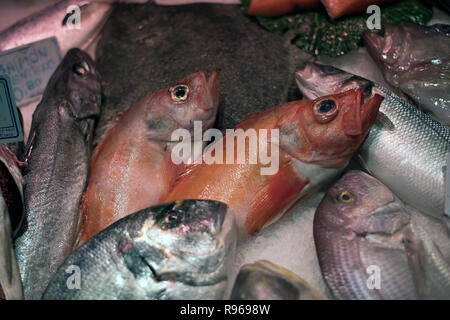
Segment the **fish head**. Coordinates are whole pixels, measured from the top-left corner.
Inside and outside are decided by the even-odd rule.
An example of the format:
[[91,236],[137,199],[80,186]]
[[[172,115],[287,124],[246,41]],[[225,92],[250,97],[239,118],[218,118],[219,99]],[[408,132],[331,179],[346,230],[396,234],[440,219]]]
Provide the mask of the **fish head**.
[[101,99],[101,79],[94,62],[89,55],[80,49],[76,48],[69,50],[58,67],[55,71],[47,86],[44,96],[56,94],[56,96],[64,98],[68,102],[63,106],[66,112],[72,117],[77,120],[81,120],[89,118],[96,118],[100,115]]
[[153,123],[156,118],[160,123],[163,118],[166,126],[172,130],[179,128],[183,128],[193,132],[194,121],[201,121],[203,130],[209,128],[214,124],[218,110],[219,100],[219,79],[220,69],[214,69],[208,78],[205,71],[196,72],[166,89],[158,91],[152,98],[153,103],[149,104],[148,113],[148,117]]
[[374,233],[391,235],[409,223],[410,219],[410,214],[404,209],[403,205],[390,190],[379,181],[366,173],[359,171],[351,171],[343,176],[337,183],[330,188],[317,209],[317,219],[322,223],[327,222],[329,227],[344,228],[352,233],[365,236]]
[[372,92],[373,82],[347,72],[329,65],[325,65],[314,62],[308,62],[303,69],[297,71],[295,76],[297,85],[300,90],[305,97],[312,100],[323,96],[346,91],[357,88],[361,88],[363,91],[365,96],[369,96]]
[[[134,248],[150,270],[151,283],[167,281],[173,285],[165,287],[165,296],[177,297],[177,289],[192,290],[192,297],[196,296],[199,290],[209,290],[208,288],[219,288],[225,290],[229,270],[236,243],[236,228],[233,214],[229,213],[225,204],[220,202],[207,200],[180,200],[151,208],[151,213],[139,224],[139,228],[132,238],[133,242],[131,246],[127,243],[122,244],[120,250],[126,254],[130,248]],[[137,266],[132,265],[131,270]]]
[[376,94],[365,102],[362,89],[354,89],[345,92],[326,96],[310,101],[297,101],[286,105],[280,110],[281,116],[278,122],[281,149],[293,157],[303,162],[317,164],[323,167],[337,168],[344,166],[363,141],[376,118],[383,97]]

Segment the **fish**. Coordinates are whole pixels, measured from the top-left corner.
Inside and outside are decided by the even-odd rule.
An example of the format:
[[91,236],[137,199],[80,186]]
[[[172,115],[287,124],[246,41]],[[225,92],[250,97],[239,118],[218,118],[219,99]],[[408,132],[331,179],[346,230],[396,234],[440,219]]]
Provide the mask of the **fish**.
[[[356,89],[340,94],[327,96],[311,101],[295,101],[254,114],[242,122],[230,133],[204,153],[202,160],[190,165],[181,176],[164,202],[184,198],[205,199],[221,201],[227,204],[236,217],[239,238],[255,235],[265,227],[276,222],[295,204],[334,178],[348,163],[351,157],[365,137],[376,116],[382,97],[377,94],[364,104],[362,89]],[[265,141],[271,144],[270,151],[274,160],[268,167],[256,145],[264,145]],[[249,140],[244,137],[243,150],[235,152],[238,146],[234,142],[240,133],[249,134]],[[216,153],[223,153],[223,158],[231,158],[232,162],[214,159]],[[254,131],[253,148],[249,143]],[[231,140],[235,148],[227,147]],[[239,160],[236,156],[243,157],[245,161]],[[278,133],[278,139],[274,136]]]
[[72,250],[79,236],[81,221],[80,207],[87,180],[92,147],[93,132],[96,120],[99,116],[101,103],[101,79],[94,63],[88,54],[78,49],[70,49],[49,80],[41,101],[34,112],[29,138],[22,159],[28,165],[25,174],[24,197],[26,216],[26,222],[21,235],[15,240],[15,247],[23,282],[25,299],[40,299],[41,296],[52,276],[60,265]]
[[321,95],[337,93],[356,87],[362,89],[367,97],[375,92],[380,92],[386,97],[381,104],[378,116],[366,139],[357,152],[357,158],[362,165],[369,173],[382,182],[404,202],[418,209],[423,213],[441,219],[444,213],[445,193],[445,182],[444,175],[447,155],[450,151],[450,130],[401,98],[380,85],[333,67],[310,62],[301,70],[297,72],[296,77],[297,84],[301,92],[310,99]]
[[[429,228],[419,220],[413,219],[412,215],[392,192],[378,180],[361,171],[351,171],[343,176],[334,186],[330,188],[318,207],[314,217],[314,240],[322,273],[334,297],[338,299],[390,300],[405,299],[450,299],[450,238],[442,223],[438,223],[435,228]],[[439,242],[434,242],[432,236],[439,236]]]
[[373,59],[381,69],[387,82],[394,87],[398,88],[407,95],[424,111],[431,114],[437,120],[446,126],[450,126],[450,58],[449,54],[450,46],[450,26],[439,24],[427,27],[409,23],[400,23],[396,24],[383,24],[383,37],[371,31],[365,31],[362,36],[364,43]]
[[265,260],[259,260],[252,264],[247,264],[242,266],[236,279],[231,294],[230,300],[323,300],[327,299],[322,294],[312,287],[304,280],[297,275],[288,270],[269,261]]
[[213,126],[217,113],[219,101],[219,69],[214,69],[208,79],[205,71],[196,72],[170,86],[145,97],[129,107],[108,131],[95,150],[90,168],[89,184],[84,197],[82,209],[83,217],[81,244],[114,222],[127,215],[159,203],[167,196],[176,178],[184,169],[185,163],[176,164],[172,159],[172,150],[175,144],[172,140],[172,133],[178,129],[185,129],[192,133],[195,121],[199,121],[204,130]]
[[[89,240],[70,255],[53,278],[43,295],[43,299],[58,300],[126,300],[133,299],[172,300],[223,299],[228,283],[230,265],[233,261],[236,242],[236,228],[233,215],[228,212],[225,204],[216,201],[200,200],[178,200],[145,209],[129,215],[116,222]],[[68,274],[66,270],[76,270],[80,280],[72,282],[69,277],[76,275],[72,272]],[[68,289],[67,282],[74,286],[79,285],[76,290]]]
[[153,2],[158,5],[165,5],[169,6],[176,5],[182,5],[198,3],[207,3],[228,4],[234,5],[242,3],[241,2],[241,0],[154,0]]
[[400,0],[320,0],[325,7],[329,16],[334,19],[337,19],[342,17],[361,13],[365,13],[368,7],[372,5],[386,5],[394,3]]
[[[8,28],[0,32],[0,51],[4,51],[52,37],[56,37],[62,55],[65,55],[69,49],[76,48],[87,49],[90,44],[95,40],[113,9],[113,4],[104,2],[92,2],[81,0],[61,0],[17,22]],[[73,28],[70,24],[71,15],[75,13],[74,9],[68,13],[68,7],[75,4],[79,7],[81,16],[79,29]]]
[[23,290],[18,265],[13,246],[13,239],[17,234],[24,220],[25,215],[23,193],[23,179],[20,168],[21,164],[13,152],[8,149],[3,143],[0,147],[0,187],[1,191],[0,196],[0,300],[4,299],[9,300],[19,300],[23,299]]
[[247,13],[252,16],[261,15],[272,17],[282,16],[283,15],[292,12],[297,9],[304,10],[312,10],[321,8],[321,4],[320,0],[251,0]]

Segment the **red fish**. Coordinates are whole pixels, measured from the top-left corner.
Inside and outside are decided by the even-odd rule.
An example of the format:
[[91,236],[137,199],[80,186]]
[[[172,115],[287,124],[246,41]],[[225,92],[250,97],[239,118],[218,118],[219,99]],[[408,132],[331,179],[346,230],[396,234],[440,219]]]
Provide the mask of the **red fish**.
[[280,16],[289,13],[293,11],[297,8],[307,10],[318,9],[321,7],[320,0],[252,0],[248,10],[248,15],[262,15],[272,17]]
[[366,12],[367,8],[372,5],[378,5],[389,4],[399,1],[397,0],[320,0],[325,7],[330,17],[334,19],[341,18],[339,17],[362,13]]
[[[180,199],[207,199],[225,202],[235,215],[240,236],[255,234],[263,228],[281,218],[294,204],[337,175],[346,165],[367,134],[374,121],[383,98],[377,94],[364,104],[361,88],[320,98],[312,101],[295,101],[252,115],[236,127],[236,129],[256,129],[258,141],[262,139],[259,129],[279,129],[279,144],[278,171],[271,175],[261,175],[261,168],[266,166],[257,155],[258,151],[254,148],[249,149],[250,139],[245,139],[245,164],[223,164],[207,162],[222,147],[224,160],[226,157],[227,139],[236,139],[229,133],[224,137],[221,144],[215,145],[204,153],[201,163],[194,164],[188,167],[164,202]],[[248,161],[251,157],[259,159],[253,164]],[[268,135],[267,140],[273,142],[272,135]],[[238,153],[234,152],[235,161]]]
[[204,71],[192,74],[169,88],[164,89],[144,98],[128,108],[109,131],[96,149],[91,163],[89,181],[82,205],[83,219],[81,242],[83,243],[109,225],[127,215],[156,204],[166,197],[177,177],[185,168],[184,164],[175,165],[171,158],[172,143],[171,136],[175,129],[184,128],[193,131],[193,121],[202,121],[203,130],[211,127],[215,121],[219,99],[219,70],[214,70],[208,80]]

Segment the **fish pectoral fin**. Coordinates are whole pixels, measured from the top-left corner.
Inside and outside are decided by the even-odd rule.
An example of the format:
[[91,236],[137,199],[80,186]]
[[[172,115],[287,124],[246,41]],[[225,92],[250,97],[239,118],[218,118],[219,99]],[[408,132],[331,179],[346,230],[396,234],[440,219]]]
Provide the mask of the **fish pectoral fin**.
[[385,129],[389,131],[391,131],[395,130],[395,126],[389,118],[388,116],[383,113],[384,112],[379,111],[377,115],[376,120],[374,125],[377,126],[383,127]]
[[297,174],[290,163],[279,169],[277,173],[266,178],[256,193],[250,206],[250,209],[245,220],[246,231],[250,234],[254,234],[260,231],[265,227],[275,222],[283,216],[287,212],[285,209],[299,198],[302,191],[309,183],[309,179],[304,178]]
[[424,245],[422,241],[415,238],[412,232],[407,232],[402,239],[403,244],[407,255],[408,262],[413,278],[417,293],[417,297],[421,299],[425,299],[429,297],[429,289],[427,284],[423,258],[425,253]]

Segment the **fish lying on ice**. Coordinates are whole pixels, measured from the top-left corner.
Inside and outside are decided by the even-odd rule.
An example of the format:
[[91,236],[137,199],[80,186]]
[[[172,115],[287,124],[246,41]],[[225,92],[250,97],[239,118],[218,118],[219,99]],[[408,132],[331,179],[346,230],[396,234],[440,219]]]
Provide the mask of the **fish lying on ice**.
[[373,32],[367,31],[363,33],[363,40],[371,56],[382,70],[385,78],[392,86],[397,87],[410,97],[421,109],[432,114],[437,120],[445,125],[450,126],[450,25],[436,25],[428,27],[407,23],[384,24],[384,35],[380,36]]
[[251,264],[243,265],[236,279],[230,298],[232,300],[321,300],[326,299],[322,294],[313,288],[304,280],[290,271],[266,260],[261,260]]
[[[289,103],[254,114],[245,120],[204,154],[201,162],[192,164],[180,178],[164,202],[185,198],[218,200],[226,203],[236,216],[239,236],[253,235],[269,224],[277,221],[297,202],[336,176],[347,164],[349,160],[364,139],[376,116],[382,97],[377,95],[364,103],[362,90],[358,89],[339,94],[327,96],[311,101],[297,101]],[[267,161],[260,155],[267,140],[273,161]],[[235,140],[239,140],[239,132],[249,135],[249,139],[244,138],[239,151]],[[279,137],[278,142],[274,136],[278,131]],[[231,142],[233,147],[226,147]]]
[[26,223],[23,234],[16,240],[15,245],[24,287],[25,299],[39,299],[51,277],[73,248],[79,233],[81,218],[79,209],[87,180],[95,119],[100,115],[101,91],[100,77],[92,60],[86,53],[78,49],[71,49],[64,58],[50,79],[42,99],[33,115],[33,119],[24,159],[27,163],[27,171],[24,176],[25,182],[24,192],[26,215]]
[[15,155],[4,145],[0,145],[0,187],[1,191],[0,196],[0,299],[23,299],[23,292],[21,280],[13,245],[13,239],[18,232],[24,219],[23,196],[23,179],[20,170],[18,161]]
[[[161,300],[178,299],[223,299],[228,283],[228,275],[233,258],[236,242],[236,228],[233,215],[227,212],[227,206],[219,202],[203,200],[179,200],[149,208],[126,216],[92,238],[82,246],[75,250],[66,260],[50,283],[43,296],[44,299],[157,299]],[[78,270],[80,287],[75,291],[68,288],[67,283],[72,274],[65,272],[69,269]]]
[[[323,276],[335,297],[339,299],[450,299],[450,238],[441,222],[435,228],[427,229],[421,221],[413,218],[400,201],[389,189],[376,179],[363,172],[349,172],[329,190],[317,209],[314,218],[314,239]],[[439,242],[433,241],[432,236],[439,236]]]
[[405,202],[417,208],[426,214],[441,218],[444,213],[445,188],[444,181],[444,168],[446,164],[446,156],[450,151],[450,130],[386,89],[372,82],[330,66],[326,66],[310,62],[304,69],[297,72],[296,79],[301,92],[310,99],[327,94],[336,93],[358,87],[362,89],[368,97],[373,91],[377,92],[383,90],[385,98],[381,105],[378,118],[358,152],[358,157],[364,167],[374,176],[380,180]]
[[89,184],[84,197],[83,210],[82,243],[124,216],[162,202],[169,192],[179,174],[183,171],[185,163],[175,164],[172,158],[172,148],[176,144],[171,141],[172,134],[176,129],[183,128],[192,133],[194,128],[193,121],[200,121],[204,130],[210,128],[214,123],[218,109],[219,95],[219,70],[214,70],[208,79],[204,71],[192,74],[170,87],[159,91],[142,99],[127,109],[105,136],[95,151],[90,168]]

